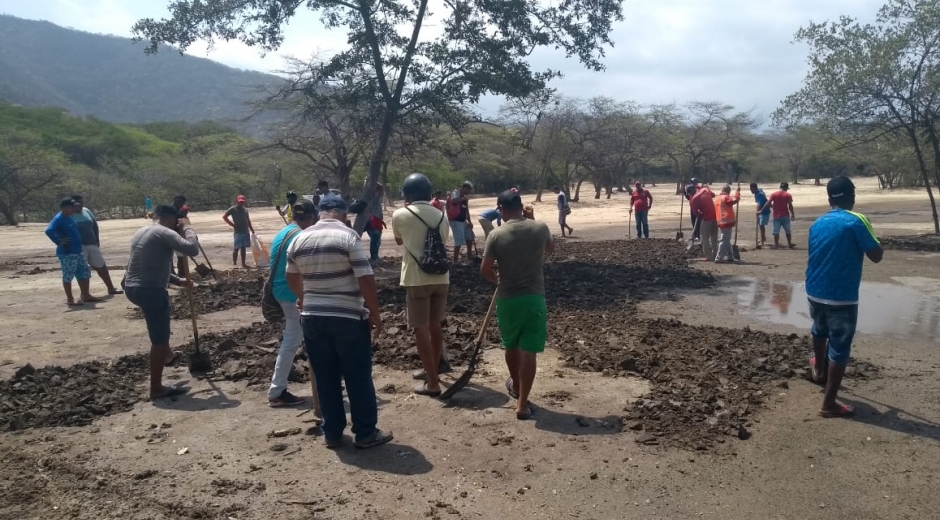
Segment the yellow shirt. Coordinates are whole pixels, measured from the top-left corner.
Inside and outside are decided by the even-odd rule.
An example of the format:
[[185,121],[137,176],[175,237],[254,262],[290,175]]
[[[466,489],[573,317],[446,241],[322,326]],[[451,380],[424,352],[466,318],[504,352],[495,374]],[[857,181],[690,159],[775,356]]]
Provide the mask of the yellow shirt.
[[442,240],[447,243],[450,233],[449,221],[443,213],[432,206],[427,202],[416,202],[405,208],[400,208],[392,214],[392,229],[394,237],[402,241],[404,250],[402,260],[402,267],[400,279],[400,286],[407,287],[449,284],[449,274],[435,275],[425,273],[418,264],[418,259],[423,257],[428,226],[437,226],[440,232]]

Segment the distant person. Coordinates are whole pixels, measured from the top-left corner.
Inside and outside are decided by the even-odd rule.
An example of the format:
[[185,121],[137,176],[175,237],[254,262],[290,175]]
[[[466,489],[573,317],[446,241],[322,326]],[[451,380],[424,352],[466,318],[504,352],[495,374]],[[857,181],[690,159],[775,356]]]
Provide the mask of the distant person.
[[[173,197],[172,205],[178,212],[179,216],[188,219],[188,213],[189,209],[187,205],[187,198],[181,194],[179,194]],[[175,274],[184,275],[184,265],[185,255],[177,251],[175,255],[177,260]]]
[[516,400],[516,417],[520,420],[530,419],[535,411],[528,401],[537,370],[537,354],[543,352],[547,338],[547,312],[543,273],[544,255],[553,251],[554,246],[549,227],[542,222],[526,219],[523,215],[523,204],[519,195],[507,190],[498,195],[497,203],[505,224],[491,233],[486,242],[481,270],[482,275],[497,286],[496,314],[506,361],[510,376],[505,385],[508,394]]
[[757,183],[750,183],[750,191],[754,196],[757,207],[757,217],[760,237],[759,238],[759,246],[764,247],[766,240],[766,227],[769,221],[771,214],[771,209],[767,205],[768,199],[763,190],[759,188]]
[[731,195],[731,186],[727,185],[722,188],[721,193],[715,201],[715,212],[717,219],[717,223],[720,233],[720,239],[715,258],[715,263],[728,263],[734,261],[732,250],[732,232],[737,223],[736,213],[734,207],[740,202],[740,190],[736,191],[733,197]]
[[[365,227],[364,231],[369,237],[370,263],[374,270],[381,266],[381,260],[379,254],[383,230],[386,228],[382,204],[380,203],[370,210],[370,215]],[[375,188],[376,196],[381,202],[385,195],[385,186],[381,183],[377,183]]]
[[482,212],[478,220],[482,229],[484,230],[484,239],[488,238],[489,234],[494,230],[493,222],[495,221],[497,227],[502,225],[502,220],[498,208],[491,208]]
[[123,284],[129,301],[140,308],[144,316],[151,344],[150,355],[150,398],[155,399],[175,396],[186,392],[185,387],[167,387],[162,385],[162,374],[165,365],[172,364],[179,355],[173,353],[170,347],[170,333],[171,307],[166,284],[191,287],[191,280],[171,274],[170,269],[174,251],[190,257],[199,253],[199,247],[195,232],[186,218],[181,218],[178,209],[173,206],[159,205],[154,210],[156,225],[145,226],[136,232],[131,241],[131,251]]
[[430,229],[438,229],[442,242],[446,243],[451,226],[444,213],[428,204],[432,188],[430,180],[424,174],[414,173],[404,179],[403,186],[405,207],[397,209],[392,215],[392,230],[396,243],[403,247],[402,264],[400,282],[406,293],[406,314],[409,327],[413,328],[416,348],[424,369],[412,373],[413,378],[426,381],[415,387],[416,394],[434,397],[441,395],[439,374],[450,371],[444,352],[442,324],[445,316],[449,285],[449,273],[438,274],[425,272],[420,262],[424,258],[426,241]]
[[240,253],[242,267],[248,269],[249,267],[246,262],[246,250],[251,247],[251,235],[254,231],[246,205],[246,198],[243,194],[236,197],[236,205],[229,208],[223,215],[223,219],[233,230],[234,241],[233,246],[233,266],[237,266],[237,261]]
[[789,248],[792,249],[796,247],[792,241],[791,226],[791,220],[795,218],[792,197],[788,192],[789,187],[787,182],[781,182],[779,190],[773,193],[765,204],[761,211],[771,209],[773,218],[773,230],[774,244],[773,249],[779,249],[779,236],[781,228],[784,230]]
[[810,361],[814,382],[826,384],[823,402],[818,414],[824,418],[853,416],[856,412],[853,407],[840,403],[836,399],[849,360],[858,318],[859,292],[865,255],[875,264],[882,260],[884,252],[878,241],[866,216],[852,211],[855,201],[855,186],[848,177],[840,176],[830,180],[826,188],[831,210],[817,219],[810,227],[808,239],[808,261],[806,271],[805,289],[809,301],[814,351]]
[[642,187],[641,182],[637,181],[635,184],[635,189],[631,195],[631,200],[632,208],[635,214],[637,234],[637,238],[649,238],[649,233],[648,214],[652,207],[653,203],[653,197],[651,193]]
[[701,246],[705,262],[714,260],[718,252],[718,233],[719,231],[714,201],[715,195],[707,186],[700,186],[695,194],[690,201],[692,213],[696,218],[701,239]]
[[377,428],[377,402],[372,373],[372,330],[380,331],[381,321],[375,278],[358,233],[346,225],[347,204],[340,196],[323,194],[320,201],[318,222],[299,235],[290,245],[287,255],[287,284],[296,297],[300,308],[305,347],[314,372],[323,418],[322,429],[327,449],[336,449],[342,446],[342,436],[347,424],[342,385],[344,380],[349,402],[355,447],[369,448],[389,442],[394,436]]
[[269,263],[273,278],[272,289],[275,299],[279,302],[284,313],[285,324],[268,393],[269,407],[295,406],[307,401],[289,392],[288,387],[288,377],[296,355],[303,342],[303,330],[301,326],[301,316],[296,304],[297,298],[287,285],[286,272],[286,253],[293,241],[306,229],[314,225],[317,213],[312,201],[302,199],[290,209],[294,221],[279,232],[272,241],[270,251]]
[[[434,192],[434,197],[430,200],[430,205],[442,212],[444,212],[445,208],[444,194],[442,190],[438,190]],[[401,198],[404,198],[403,194]]]
[[[75,222],[71,217],[77,211],[75,201],[71,198],[65,198],[60,201],[60,212],[56,214],[47,227],[45,233],[56,246],[56,253],[61,269],[63,286],[68,306],[80,306],[84,303],[100,302],[102,300],[91,295],[89,291],[90,277],[90,268],[83,254],[82,239]],[[76,301],[73,296],[72,283],[76,278],[80,289],[80,299]]]
[[[316,193],[322,197],[326,195],[332,195],[333,193],[329,186],[329,182],[325,179],[318,180]],[[343,195],[338,195],[341,197]]]
[[573,234],[573,228],[567,224],[567,218],[571,211],[566,194],[557,186],[553,186],[552,191],[557,195],[558,222],[561,228],[562,237],[566,237],[566,229],[569,236]]
[[692,209],[692,199],[702,187],[698,179],[692,176],[689,183],[684,188],[683,195],[689,203],[690,211],[690,219],[693,232],[692,241],[700,239],[701,235],[700,229],[701,225],[695,227],[699,217]]
[[[453,261],[455,265],[460,262],[460,249],[468,244],[468,235],[467,231],[470,227],[469,218],[469,196],[473,190],[473,184],[469,181],[465,181],[460,188],[454,190],[446,200],[447,215],[454,243],[454,256]],[[467,255],[468,261],[470,257],[470,252],[468,247]]]
[[145,199],[145,218],[150,218],[152,217],[153,209],[153,205],[152,200],[150,195],[148,195]]
[[289,227],[294,220],[292,214],[293,210],[293,206],[297,203],[298,197],[295,191],[288,191],[286,194],[286,200],[287,202],[283,209],[279,206],[276,206],[276,209],[281,216],[287,220]]
[[121,290],[114,287],[108,268],[100,248],[100,232],[95,216],[88,208],[84,207],[83,196],[73,194],[72,199],[75,203],[72,218],[75,222],[81,238],[83,256],[90,267],[94,269],[104,283],[110,295],[124,294]]

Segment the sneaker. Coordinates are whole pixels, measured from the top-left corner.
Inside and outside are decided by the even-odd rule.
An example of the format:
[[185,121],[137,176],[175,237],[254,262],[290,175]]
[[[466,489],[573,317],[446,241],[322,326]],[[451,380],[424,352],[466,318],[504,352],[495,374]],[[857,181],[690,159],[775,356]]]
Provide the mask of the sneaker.
[[366,449],[378,446],[387,443],[393,439],[393,435],[392,432],[384,432],[376,428],[376,431],[368,438],[355,442],[355,447],[361,449]]
[[269,407],[283,407],[300,405],[307,401],[303,398],[291,394],[288,390],[284,390],[277,398],[269,399]]

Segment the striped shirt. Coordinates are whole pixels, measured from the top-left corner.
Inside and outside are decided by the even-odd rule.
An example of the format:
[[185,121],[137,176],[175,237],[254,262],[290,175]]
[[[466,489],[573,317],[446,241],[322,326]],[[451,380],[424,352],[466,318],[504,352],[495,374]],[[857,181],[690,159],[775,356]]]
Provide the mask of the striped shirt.
[[291,243],[287,253],[287,273],[302,274],[304,281],[304,294],[302,316],[323,316],[356,319],[368,319],[369,313],[364,304],[357,278],[373,274],[368,255],[363,248],[358,234],[343,223],[333,219],[323,219],[297,236]]

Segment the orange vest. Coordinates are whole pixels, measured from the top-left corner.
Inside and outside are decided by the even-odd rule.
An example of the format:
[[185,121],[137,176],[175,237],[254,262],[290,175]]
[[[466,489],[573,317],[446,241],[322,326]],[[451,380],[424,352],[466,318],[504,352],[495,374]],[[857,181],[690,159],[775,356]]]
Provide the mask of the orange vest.
[[736,217],[734,207],[731,203],[732,201],[739,200],[741,194],[737,193],[733,199],[730,195],[722,194],[715,198],[715,205],[716,215],[718,219],[718,228],[724,228],[733,227],[736,223]]

